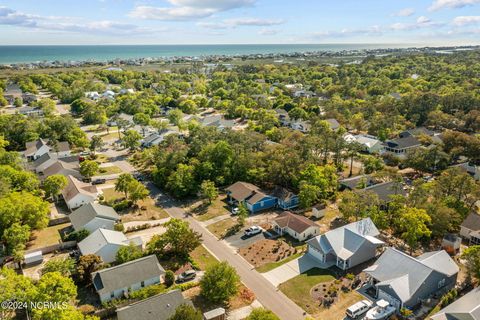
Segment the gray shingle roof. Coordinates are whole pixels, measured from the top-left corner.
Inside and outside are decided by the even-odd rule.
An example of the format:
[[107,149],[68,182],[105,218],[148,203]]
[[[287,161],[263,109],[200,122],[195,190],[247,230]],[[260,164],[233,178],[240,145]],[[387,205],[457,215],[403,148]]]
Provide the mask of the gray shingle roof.
[[458,272],[458,267],[448,255],[445,251],[431,252],[417,258],[414,258],[400,251],[393,248],[387,248],[374,265],[364,270],[368,274],[378,281],[377,286],[390,286],[395,292],[402,302],[407,302],[419,289],[432,272],[436,271],[444,274],[448,276],[452,275]]
[[432,320],[480,320],[480,287],[475,288],[465,295],[449,305],[431,317]]
[[343,179],[339,181],[340,185],[341,185],[351,190],[355,189],[359,186],[360,182],[364,181],[367,187],[373,185],[374,183],[373,179],[368,175],[360,175],[354,177]]
[[480,214],[476,213],[477,212],[472,211],[465,219],[462,223],[461,226],[465,228],[469,229],[473,231],[477,231],[480,230]]
[[406,195],[406,191],[404,189],[402,184],[398,182],[394,181],[390,181],[390,182],[381,183],[370,186],[361,190],[369,191],[374,193],[377,194],[380,200],[383,201],[387,202],[391,200],[390,197],[392,195],[397,195],[397,194],[405,196]]
[[112,207],[106,206],[96,203],[89,203],[84,205],[72,212],[69,216],[71,222],[75,230],[79,230],[83,228],[86,224],[96,217],[116,221],[120,219],[119,215],[116,212]]
[[134,284],[140,283],[141,281],[148,280],[161,275],[165,274],[165,271],[158,261],[157,257],[154,254],[124,263],[120,265],[98,271],[92,274],[93,283],[99,295],[111,293],[113,291],[117,289],[128,287]]
[[96,230],[87,237],[77,244],[83,256],[84,255],[91,254],[95,254],[107,244],[128,245],[128,240],[125,235],[121,232],[104,229],[101,228]]
[[409,148],[417,146],[420,146],[421,144],[416,137],[412,136],[406,136],[408,137],[393,139],[394,140],[389,140],[385,142],[388,147],[394,149],[402,149]]
[[180,290],[174,290],[167,293],[160,294],[124,307],[117,309],[117,316],[118,320],[167,320],[174,314],[177,307],[183,304],[187,304],[193,306],[192,302],[189,300],[185,300]]

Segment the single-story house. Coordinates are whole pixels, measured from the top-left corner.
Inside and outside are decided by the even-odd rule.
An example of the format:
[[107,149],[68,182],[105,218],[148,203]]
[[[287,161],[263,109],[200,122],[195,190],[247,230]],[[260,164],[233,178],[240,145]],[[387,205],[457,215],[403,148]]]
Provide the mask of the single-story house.
[[331,130],[332,129],[334,131],[338,130],[340,128],[340,124],[339,123],[336,119],[331,118],[329,119],[324,120],[329,124]]
[[311,123],[305,120],[295,119],[290,123],[290,127],[294,130],[297,130],[303,133],[306,133],[310,131],[311,127]]
[[155,295],[151,297],[117,309],[116,312],[118,320],[167,320],[174,315],[177,308],[181,305],[187,304],[193,307],[193,305],[191,301],[184,298],[180,290],[176,289],[168,292]]
[[58,158],[67,157],[71,155],[70,147],[68,142],[59,142],[55,145],[51,144],[48,139],[39,139],[35,141],[31,141],[26,143],[26,149],[24,153],[25,157],[30,160],[35,160],[37,159],[46,153],[51,152],[56,153]]
[[277,198],[273,196],[264,193],[256,186],[252,184],[244,182],[237,182],[227,188],[226,189],[229,203],[235,205],[244,204],[251,213],[254,213],[263,210],[275,207],[277,204]]
[[53,175],[59,175],[68,176],[70,175],[78,179],[82,179],[82,175],[80,173],[80,168],[78,160],[69,162],[63,161],[62,159],[58,159],[49,166],[43,170],[43,178]]
[[217,114],[213,114],[204,117],[200,119],[200,123],[205,126],[212,126],[216,127],[220,130],[229,129],[233,128],[235,126],[236,122],[235,120],[230,120],[224,119],[223,115]]
[[480,166],[476,165],[475,164],[466,162],[455,166],[463,169],[475,179],[476,181],[480,181]]
[[308,241],[308,254],[324,264],[330,265],[334,265],[343,270],[349,269],[359,264],[374,258],[376,256],[377,248],[385,243],[377,238],[380,233],[370,218],[365,219],[331,230]]
[[360,145],[361,145],[362,151],[372,154],[380,153],[383,149],[383,144],[380,140],[373,136],[367,135],[357,135],[355,136],[354,137],[356,142]]
[[116,212],[112,207],[107,206],[92,202],[84,205],[73,211],[69,216],[71,222],[73,227],[76,231],[84,229],[89,231],[91,233],[96,230],[100,228],[111,230],[114,230],[114,226],[120,219],[119,215]]
[[399,195],[406,196],[406,192],[403,186],[400,182],[394,181],[390,181],[388,182],[380,183],[369,186],[361,190],[376,193],[381,202],[386,203],[391,202],[391,196],[395,195]]
[[435,295],[439,296],[454,287],[459,269],[456,264],[445,250],[424,253],[423,255],[415,258],[405,253],[393,248],[388,247],[385,251],[374,264],[363,271],[370,277],[369,283],[376,289],[375,297],[378,299],[383,299],[387,301],[398,309],[405,308],[412,309],[423,301]]
[[467,240],[472,244],[476,244],[480,245],[480,215],[478,212],[472,211],[465,219],[462,223],[460,227],[460,234],[463,238]]
[[299,199],[298,195],[284,188],[280,187],[279,187],[274,191],[273,195],[277,198],[277,203],[278,207],[284,210],[289,210],[295,208],[299,206]]
[[41,117],[45,114],[44,113],[42,109],[37,107],[24,106],[17,109],[16,110],[18,113],[24,115],[28,117]]
[[421,146],[422,145],[420,141],[414,136],[407,136],[403,138],[398,138],[390,140],[387,140],[384,144],[384,151],[392,153],[398,156],[406,156],[406,153],[410,150],[412,150]]
[[142,138],[141,146],[144,147],[151,147],[159,144],[164,141],[167,136],[174,134],[180,134],[176,131],[172,130],[167,130],[161,133],[152,133],[144,138],[143,140]]
[[141,237],[129,239],[121,232],[99,228],[93,232],[79,243],[77,244],[82,255],[94,254],[101,257],[104,263],[111,263],[115,261],[117,251],[123,246],[127,246],[131,243],[141,248],[143,244]]
[[350,190],[364,189],[368,187],[372,186],[376,183],[370,175],[358,175],[360,176],[356,176],[340,180],[339,183],[339,189],[342,191],[347,189]]
[[95,91],[90,91],[92,92],[86,92],[84,93],[85,97],[92,100],[96,100],[100,99],[100,95],[99,93]]
[[92,273],[92,281],[96,291],[100,298],[101,302],[106,302],[118,298],[122,298],[133,292],[145,287],[160,283],[165,272],[164,268],[159,263],[156,255],[151,255],[124,263],[123,264],[108,268]]
[[10,105],[13,105],[16,98],[21,99],[22,97],[22,91],[18,85],[19,84],[8,84],[4,93],[3,94],[4,98],[7,100]]
[[473,289],[465,295],[461,297],[432,316],[431,315],[430,320],[480,320],[480,287],[478,287]]
[[291,213],[292,212],[284,212],[274,219],[272,224],[274,229],[277,233],[281,235],[288,234],[294,238],[300,241],[305,241],[305,240],[318,235],[320,231],[319,225],[304,216]]
[[280,124],[283,126],[289,126],[290,124],[290,117],[288,113],[285,109],[280,108],[276,108],[275,111],[279,120]]
[[418,128],[409,129],[402,132],[399,135],[400,138],[404,138],[409,137],[411,136],[416,137],[421,135],[434,136],[435,133],[432,131],[424,127],[416,127]]
[[32,163],[32,168],[36,173],[43,174],[44,170],[53,165],[56,161],[60,160],[63,162],[65,162],[72,163],[70,162],[77,163],[79,167],[78,160],[78,156],[70,156],[66,157],[58,158],[57,154],[53,152],[50,152],[43,155],[37,159]]
[[70,174],[67,178],[68,182],[66,187],[62,191],[62,195],[66,203],[68,208],[71,210],[75,209],[85,204],[92,202],[97,199],[100,192],[97,190],[96,186],[89,183],[82,182]]
[[23,93],[22,96],[23,103],[29,104],[30,103],[38,100],[38,98],[35,94],[27,92],[25,93]]

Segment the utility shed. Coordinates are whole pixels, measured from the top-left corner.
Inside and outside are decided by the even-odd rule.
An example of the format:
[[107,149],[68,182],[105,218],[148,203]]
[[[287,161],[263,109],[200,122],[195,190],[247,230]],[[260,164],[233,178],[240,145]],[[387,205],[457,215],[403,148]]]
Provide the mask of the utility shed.
[[37,251],[35,251],[24,255],[24,262],[26,265],[41,264],[39,263],[43,262],[43,255],[41,250]]
[[226,318],[225,313],[226,315],[226,312],[224,308],[218,308],[207,312],[203,315],[204,320],[225,320]]

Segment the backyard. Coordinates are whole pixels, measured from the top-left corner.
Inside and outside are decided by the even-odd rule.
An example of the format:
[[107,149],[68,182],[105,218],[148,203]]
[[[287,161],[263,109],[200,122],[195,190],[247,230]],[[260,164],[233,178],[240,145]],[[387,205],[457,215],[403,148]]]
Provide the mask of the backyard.
[[27,250],[36,249],[58,244],[61,242],[60,230],[70,227],[72,225],[69,223],[65,223],[57,225],[48,227],[41,230],[34,230],[32,233],[32,239],[27,245]]

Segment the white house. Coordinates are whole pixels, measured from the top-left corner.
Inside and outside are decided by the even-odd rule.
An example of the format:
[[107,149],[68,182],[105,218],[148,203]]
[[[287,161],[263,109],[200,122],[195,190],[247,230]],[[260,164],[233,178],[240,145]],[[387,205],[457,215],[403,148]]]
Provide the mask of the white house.
[[76,163],[78,168],[79,166],[78,156],[72,156],[60,158],[59,159],[55,152],[50,152],[43,155],[36,160],[32,163],[32,168],[36,173],[43,174],[44,171],[58,161],[60,161],[68,163]]
[[318,235],[320,231],[319,225],[318,225],[313,221],[301,215],[294,214],[290,212],[284,212],[277,217],[273,222],[273,227],[276,232],[281,235],[288,234],[294,238],[300,241],[305,241],[305,240]]
[[462,223],[460,227],[460,235],[467,240],[472,244],[476,244],[480,245],[480,214],[474,211],[472,211],[465,219]]
[[92,281],[96,291],[100,298],[101,302],[106,302],[116,298],[122,298],[128,296],[129,293],[139,290],[139,289],[160,283],[165,272],[164,268],[160,264],[154,254],[124,263],[120,265],[98,271],[92,274]]
[[70,162],[62,161],[62,159],[58,159],[49,166],[43,170],[43,178],[53,175],[59,175],[68,176],[70,175],[78,179],[82,179],[82,174],[81,176],[80,171],[79,160]]
[[106,206],[96,203],[91,202],[84,205],[72,212],[69,216],[72,225],[76,231],[84,229],[87,230],[91,233],[98,229],[103,228],[103,229],[114,230],[114,226],[120,219],[119,215],[116,212],[112,207]]
[[121,232],[104,229],[101,228],[96,230],[83,240],[77,244],[82,255],[94,254],[102,258],[103,262],[108,263],[113,263],[116,259],[116,254],[119,249],[124,246],[128,246],[131,243],[141,248],[143,244],[141,237],[129,239]]
[[43,155],[50,152],[54,152],[58,158],[67,157],[71,155],[70,147],[68,142],[57,142],[56,145],[50,143],[48,139],[39,139],[35,141],[31,141],[26,143],[26,149],[24,153],[25,157],[30,160],[35,160],[39,158]]
[[81,206],[88,203],[92,202],[98,198],[99,192],[95,186],[89,183],[85,183],[79,180],[70,174],[69,176],[67,176],[68,183],[66,187],[62,191],[62,195],[69,209],[72,210]]
[[383,150],[383,143],[375,137],[367,135],[356,135],[355,138],[356,142],[362,146],[363,151],[370,153],[370,154],[379,153]]

